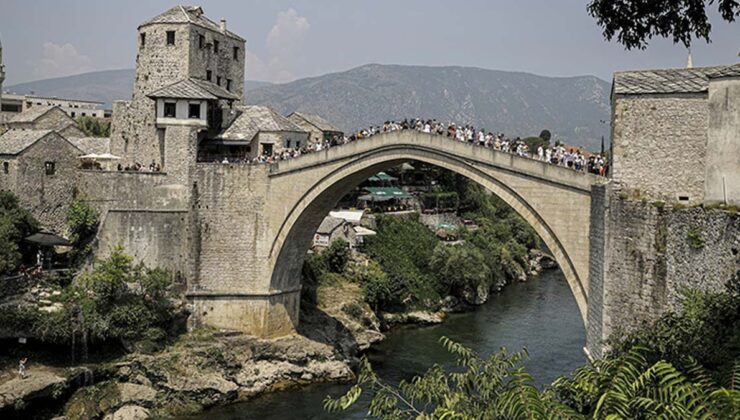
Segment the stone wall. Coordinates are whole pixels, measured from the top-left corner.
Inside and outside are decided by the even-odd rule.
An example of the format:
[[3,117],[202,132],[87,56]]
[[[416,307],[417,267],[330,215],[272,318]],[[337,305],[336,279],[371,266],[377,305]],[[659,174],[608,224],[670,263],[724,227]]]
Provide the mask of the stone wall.
[[186,210],[110,210],[102,222],[102,228],[98,237],[98,257],[105,258],[115,246],[122,246],[127,254],[133,256],[136,262],[142,262],[149,267],[157,267],[167,269],[178,277],[185,277],[184,269],[188,251],[187,234],[187,225],[188,219]]
[[[688,287],[697,287],[703,290],[719,290],[739,268],[738,251],[740,247],[740,226],[737,215],[721,210],[708,210],[701,208],[677,209],[657,203],[620,198],[616,193],[606,193],[605,208],[601,216],[596,208],[592,216],[591,256],[587,349],[591,356],[600,357],[604,351],[603,341],[616,331],[629,330],[656,320],[666,309],[676,309],[681,291]],[[689,232],[702,238],[700,247],[690,237]],[[601,191],[595,189],[595,197],[603,196]]]
[[[30,210],[43,226],[61,233],[66,233],[66,214],[76,192],[76,178],[79,150],[58,134],[51,132],[31,146],[19,155],[0,159],[9,163],[9,174],[4,174],[0,168],[0,189],[6,189],[14,192],[24,207]],[[45,166],[46,162],[54,162],[54,174],[47,174]]]
[[726,202],[732,205],[740,205],[740,150],[740,78],[726,78],[712,80],[709,85],[709,128],[707,146],[705,190],[705,202],[714,203]]
[[198,257],[196,278],[198,282],[192,285],[191,291],[217,291],[221,293],[262,293],[267,291],[269,283],[269,274],[266,264],[269,255],[268,224],[265,209],[269,182],[266,165],[244,165],[198,164],[195,175],[195,182],[192,200],[197,215],[194,224],[194,246]]
[[[192,27],[190,35],[190,44],[188,68],[188,74],[193,77],[205,80],[208,69],[212,74],[212,82],[217,84],[220,77],[221,81],[220,86],[227,88],[227,80],[231,80],[231,86],[230,91],[235,93],[239,98],[243,98],[244,92],[245,58],[245,42],[225,34],[200,27]],[[204,35],[206,45],[201,49],[199,42],[199,35]],[[213,51],[213,44],[215,40],[219,41],[219,49],[217,53]],[[234,59],[234,47],[238,48],[237,57]]]
[[613,134],[612,139],[613,157],[612,178],[617,188],[639,191],[647,196],[672,202],[678,201],[679,196],[687,197],[686,203],[697,204],[702,202],[704,195],[704,185],[708,120],[707,93],[693,94],[655,95],[618,95],[613,102]]

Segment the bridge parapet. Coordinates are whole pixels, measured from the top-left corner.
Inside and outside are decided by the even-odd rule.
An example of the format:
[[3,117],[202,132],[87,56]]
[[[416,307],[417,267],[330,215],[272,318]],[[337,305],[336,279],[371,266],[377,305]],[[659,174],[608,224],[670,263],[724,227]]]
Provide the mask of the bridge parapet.
[[589,173],[575,171],[571,169],[506,152],[462,142],[440,135],[424,133],[414,130],[400,130],[375,135],[368,138],[329,148],[295,158],[276,162],[271,164],[269,172],[272,177],[309,169],[321,165],[354,159],[360,159],[370,153],[376,153],[383,149],[410,149],[431,150],[461,159],[472,165],[484,165],[558,184],[586,191],[590,191],[592,185],[607,181],[603,178]]

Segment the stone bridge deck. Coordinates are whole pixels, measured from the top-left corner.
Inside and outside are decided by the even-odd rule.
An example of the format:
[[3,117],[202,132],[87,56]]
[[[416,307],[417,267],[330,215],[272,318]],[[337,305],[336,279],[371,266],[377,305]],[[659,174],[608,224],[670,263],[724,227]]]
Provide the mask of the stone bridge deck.
[[444,153],[463,159],[472,165],[484,165],[549,182],[588,192],[593,184],[605,181],[603,177],[584,172],[579,172],[568,168],[513,154],[452,139],[445,136],[424,133],[414,130],[401,130],[375,135],[371,137],[336,146],[290,159],[276,162],[270,165],[270,176],[279,176],[337,162],[358,159],[387,150],[407,151],[411,149],[433,151],[437,153]]

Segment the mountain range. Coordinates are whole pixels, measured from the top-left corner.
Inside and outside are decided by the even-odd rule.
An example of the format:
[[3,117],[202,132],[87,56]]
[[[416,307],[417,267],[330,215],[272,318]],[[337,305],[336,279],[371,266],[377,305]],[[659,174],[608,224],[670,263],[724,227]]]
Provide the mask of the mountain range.
[[[610,84],[593,76],[548,77],[525,73],[465,67],[437,67],[369,64],[346,71],[298,80],[282,84],[246,81],[246,103],[270,105],[283,114],[299,111],[319,114],[345,131],[381,124],[387,120],[421,117],[473,125],[493,131],[521,137],[539,134],[542,129],[549,129],[555,139],[597,150],[604,134],[608,139],[608,125],[601,123],[610,119]],[[115,100],[129,98],[134,78],[133,69],[94,72],[73,76],[25,83],[7,87],[7,91],[94,100],[110,105]]]

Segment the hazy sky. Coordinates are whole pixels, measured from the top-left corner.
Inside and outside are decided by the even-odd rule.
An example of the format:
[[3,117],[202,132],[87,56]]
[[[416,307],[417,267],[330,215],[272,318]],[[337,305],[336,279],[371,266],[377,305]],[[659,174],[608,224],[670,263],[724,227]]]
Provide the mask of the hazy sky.
[[[411,0],[240,0],[236,1],[200,1],[206,13],[214,22],[225,16],[231,30],[248,39],[247,79],[281,82],[347,69],[368,63],[474,66],[493,69],[522,71],[551,76],[595,75],[609,81],[614,70],[686,66],[686,50],[665,40],[654,40],[647,51],[625,51],[620,45],[603,41],[600,29],[586,11],[587,0],[457,0],[453,1]],[[0,37],[3,43],[8,85],[26,81],[105,69],[134,68],[137,29],[139,24],[176,4],[172,1],[34,0],[0,0]],[[713,43],[697,42],[693,49],[694,65],[699,66],[737,62],[740,49],[740,23],[725,24],[714,14]]]

